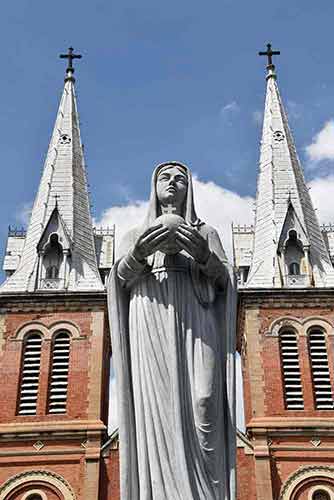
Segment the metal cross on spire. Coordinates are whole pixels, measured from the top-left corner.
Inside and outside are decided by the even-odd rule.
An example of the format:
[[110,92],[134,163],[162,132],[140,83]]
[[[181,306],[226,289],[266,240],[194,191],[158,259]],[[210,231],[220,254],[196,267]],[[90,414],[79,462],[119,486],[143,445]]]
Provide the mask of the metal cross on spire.
[[61,53],[60,58],[64,59],[68,59],[68,66],[66,70],[66,72],[67,76],[65,80],[69,79],[74,80],[73,75],[74,71],[73,62],[74,59],[81,59],[82,55],[73,53],[74,49],[71,47],[69,47],[68,52],[67,54],[62,54]]
[[53,196],[54,200],[55,198],[55,208],[58,208],[58,200],[60,197],[60,195],[56,194],[54,195]]
[[268,43],[267,46],[267,51],[260,51],[259,54],[261,56],[267,56],[268,58],[268,63],[267,67],[273,67],[273,63],[272,58],[273,55],[280,55],[280,51],[273,51],[270,43]]

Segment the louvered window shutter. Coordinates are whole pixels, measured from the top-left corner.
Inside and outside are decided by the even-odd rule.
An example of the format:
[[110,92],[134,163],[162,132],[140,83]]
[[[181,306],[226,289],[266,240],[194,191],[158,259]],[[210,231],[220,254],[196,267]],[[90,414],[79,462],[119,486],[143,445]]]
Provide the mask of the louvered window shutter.
[[285,331],[280,334],[280,343],[281,359],[284,387],[284,392],[286,408],[292,410],[303,410],[304,408],[303,396],[300,371],[299,360],[298,346],[296,334],[292,331]]
[[333,410],[333,396],[330,378],[326,342],[325,334],[320,330],[312,330],[309,334],[308,341],[313,383],[314,397],[316,409],[321,410]]
[[32,333],[25,337],[23,347],[23,356],[21,377],[20,386],[18,415],[36,415],[37,411],[38,391],[39,386],[40,364],[41,354],[42,338],[40,334],[36,333]]
[[48,413],[58,413],[56,414],[66,413],[68,381],[70,346],[70,335],[66,332],[60,332],[53,338],[52,359],[49,392]]

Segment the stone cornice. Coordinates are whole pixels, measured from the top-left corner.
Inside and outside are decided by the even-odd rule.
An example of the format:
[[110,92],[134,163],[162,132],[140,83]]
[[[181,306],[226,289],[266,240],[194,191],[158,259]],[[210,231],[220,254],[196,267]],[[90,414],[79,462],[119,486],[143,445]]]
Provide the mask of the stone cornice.
[[53,421],[55,420],[49,422],[43,421],[22,422],[22,423],[17,422],[9,424],[0,424],[0,440],[14,435],[16,436],[21,435],[32,434],[36,437],[36,434],[48,433],[59,434],[80,433],[88,431],[91,432],[106,432],[106,425],[100,420],[83,420]]
[[84,310],[86,311],[104,308],[107,306],[107,296],[106,291],[96,292],[68,292],[54,293],[46,292],[29,292],[10,294],[4,293],[0,294],[0,313],[15,312],[39,312],[57,310],[61,308],[67,310]]
[[329,416],[323,417],[294,417],[283,416],[281,417],[269,417],[255,418],[249,421],[246,426],[248,432],[254,435],[256,434],[260,435],[270,433],[270,434],[279,433],[298,435],[302,432],[305,435],[308,431],[313,435],[316,429],[317,435],[323,433],[327,436],[330,435],[334,435],[334,418]]
[[238,289],[239,302],[242,304],[251,304],[256,303],[268,307],[274,307],[278,299],[282,303],[286,302],[291,305],[292,300],[303,302],[310,301],[314,302],[320,306],[323,304],[324,299],[334,303],[334,288],[314,288],[292,289],[286,288],[282,289],[272,288],[265,288],[261,289],[257,288],[257,289]]

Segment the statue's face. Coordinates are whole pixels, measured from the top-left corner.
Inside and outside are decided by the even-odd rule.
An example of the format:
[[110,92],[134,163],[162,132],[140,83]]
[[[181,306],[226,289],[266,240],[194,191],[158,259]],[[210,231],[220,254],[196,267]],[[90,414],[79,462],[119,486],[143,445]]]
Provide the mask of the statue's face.
[[171,165],[170,167],[164,167],[158,175],[156,189],[159,202],[164,206],[171,205],[177,207],[181,207],[185,199],[187,192],[188,182],[186,174],[176,166]]

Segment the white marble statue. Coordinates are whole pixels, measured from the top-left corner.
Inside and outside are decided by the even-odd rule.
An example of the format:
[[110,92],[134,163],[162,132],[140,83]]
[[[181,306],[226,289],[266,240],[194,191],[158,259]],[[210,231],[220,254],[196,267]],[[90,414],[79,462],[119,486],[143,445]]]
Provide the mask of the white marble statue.
[[235,500],[235,387],[234,378],[235,324],[235,293],[232,274],[217,232],[198,218],[194,206],[191,173],[187,167],[175,161],[159,165],[153,173],[150,203],[147,216],[143,224],[128,233],[124,239],[118,260],[114,266],[109,283],[108,294],[112,336],[113,356],[118,393],[121,483],[121,500]]

